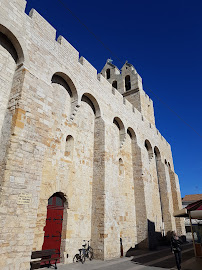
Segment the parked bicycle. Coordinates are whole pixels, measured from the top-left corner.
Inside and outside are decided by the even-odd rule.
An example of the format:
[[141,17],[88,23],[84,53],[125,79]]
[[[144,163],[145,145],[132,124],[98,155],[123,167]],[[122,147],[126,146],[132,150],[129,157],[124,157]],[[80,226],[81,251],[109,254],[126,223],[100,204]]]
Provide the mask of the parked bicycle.
[[75,254],[74,258],[73,259],[73,263],[77,262],[81,262],[83,265],[85,261],[84,249],[82,248],[83,249],[79,249],[79,254]]
[[76,262],[81,262],[82,264],[84,263],[86,258],[89,258],[89,260],[92,260],[94,256],[93,253],[93,248],[89,245],[90,241],[84,240],[83,239],[84,243],[85,244],[83,244],[81,249],[79,249],[79,254],[76,254],[73,259],[74,264]]
[[90,245],[90,241],[89,240],[87,241],[88,240],[83,240],[85,244],[83,245],[82,245],[85,249],[85,257],[88,258],[90,259],[88,260],[92,260],[94,258],[93,249]]

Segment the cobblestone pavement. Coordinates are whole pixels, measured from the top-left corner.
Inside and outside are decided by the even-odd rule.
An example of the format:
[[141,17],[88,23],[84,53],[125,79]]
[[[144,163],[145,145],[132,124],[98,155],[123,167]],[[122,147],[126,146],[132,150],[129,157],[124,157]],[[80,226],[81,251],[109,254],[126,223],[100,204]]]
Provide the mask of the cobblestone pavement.
[[[87,260],[83,266],[80,262],[78,263],[63,265],[62,264],[58,266],[58,270],[98,270],[96,269],[103,270],[155,270],[176,269],[174,256],[168,247],[165,247],[160,250],[156,251],[145,251],[137,250],[132,252],[130,257],[127,257],[110,260],[104,261],[95,260],[91,261]],[[193,248],[192,244],[187,244],[183,246],[182,257],[182,270],[202,270],[202,260],[196,263],[195,261]]]

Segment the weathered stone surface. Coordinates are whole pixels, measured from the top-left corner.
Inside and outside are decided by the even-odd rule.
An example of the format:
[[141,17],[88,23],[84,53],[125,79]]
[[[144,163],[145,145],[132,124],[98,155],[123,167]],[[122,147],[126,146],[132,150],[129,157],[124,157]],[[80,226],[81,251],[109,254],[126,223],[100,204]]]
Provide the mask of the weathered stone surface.
[[[150,237],[155,231],[160,234],[176,229],[180,233],[185,233],[182,221],[173,219],[172,212],[181,206],[179,182],[174,170],[170,146],[156,129],[152,102],[143,90],[142,80],[133,66],[126,63],[120,72],[116,67],[107,63],[98,77],[95,68],[83,57],[79,58],[79,53],[62,36],[55,40],[56,30],[33,9],[28,17],[24,12],[26,1],[22,0],[9,1],[1,0],[0,5],[0,176],[0,269],[21,270],[28,269],[32,250],[41,250],[44,239],[44,228],[46,221],[48,199],[57,191],[66,199],[64,211],[61,247],[62,260],[66,263],[71,262],[74,255],[81,246],[83,239],[91,239],[96,258],[106,259],[120,256],[120,238],[122,238],[124,254],[131,247],[138,245],[145,248],[151,245]],[[126,89],[125,76],[130,76],[131,89]],[[111,71],[110,78],[106,79],[106,71],[109,67]],[[117,90],[111,85],[117,79]]]

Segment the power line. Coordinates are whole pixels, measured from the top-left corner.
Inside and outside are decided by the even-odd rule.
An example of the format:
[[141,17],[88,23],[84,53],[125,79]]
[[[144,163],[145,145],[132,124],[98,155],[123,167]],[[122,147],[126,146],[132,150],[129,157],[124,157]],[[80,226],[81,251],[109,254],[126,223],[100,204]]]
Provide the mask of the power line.
[[[112,56],[116,59],[123,65],[124,63],[124,61],[120,60],[114,53],[92,30],[84,23],[83,22],[77,15],[73,12],[72,11],[62,0],[56,0],[63,6],[83,27],[99,42],[100,42],[103,47],[110,52]],[[147,90],[153,94],[161,103],[165,106],[175,115],[185,124],[190,128],[201,138],[202,138],[202,136],[188,123],[180,116],[171,108],[167,104],[166,102],[165,102],[154,93],[151,89],[147,88]]]
[[93,35],[96,40],[101,43],[104,48],[110,52],[112,56],[118,60],[123,66],[124,62],[119,59],[120,58],[116,56],[110,48],[109,50],[109,47],[90,29],[88,27],[82,20],[80,20],[76,14],[72,12],[62,0],[58,0],[65,9],[70,12],[73,17],[85,28],[86,28],[87,31],[92,35]]

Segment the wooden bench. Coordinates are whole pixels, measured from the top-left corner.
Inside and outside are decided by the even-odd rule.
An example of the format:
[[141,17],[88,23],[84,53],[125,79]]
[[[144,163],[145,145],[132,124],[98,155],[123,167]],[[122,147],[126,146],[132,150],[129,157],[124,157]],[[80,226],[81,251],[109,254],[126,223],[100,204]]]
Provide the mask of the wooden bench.
[[[31,256],[30,269],[38,269],[42,266],[40,265],[48,266],[49,269],[51,265],[52,266],[51,262],[55,261],[54,262],[54,266],[56,270],[57,268],[57,261],[61,258],[59,257],[52,257],[53,254],[56,254],[56,250],[54,249],[48,249],[50,250],[33,251]],[[40,260],[37,260],[38,259]]]

